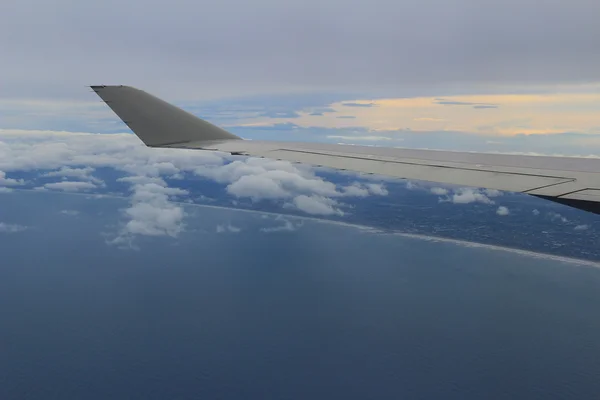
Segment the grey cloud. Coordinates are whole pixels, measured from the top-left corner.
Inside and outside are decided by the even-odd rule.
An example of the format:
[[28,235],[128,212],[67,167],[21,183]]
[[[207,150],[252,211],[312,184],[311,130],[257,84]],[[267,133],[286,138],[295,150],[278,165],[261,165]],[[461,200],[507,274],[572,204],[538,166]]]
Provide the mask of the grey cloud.
[[469,106],[473,106],[479,103],[466,102],[456,101],[448,101],[440,99],[435,100],[435,104],[444,105],[450,105]]
[[345,102],[341,105],[348,107],[361,107],[366,108],[375,107],[378,106],[374,103],[357,103],[349,102]]
[[336,112],[333,108],[325,107],[321,108],[311,109],[309,109],[309,115],[316,116],[322,116],[326,113],[332,113]]
[[495,104],[476,103],[470,102],[453,101],[449,101],[441,99],[436,99],[435,104],[443,105],[458,106],[472,106],[472,108],[477,109],[491,109],[498,108],[499,106]]
[[320,0],[296,2],[227,0],[208,3],[189,0],[164,1],[118,0],[87,2],[30,0],[25,2],[13,2],[0,13],[0,46],[3,50],[3,97],[37,97],[60,96],[83,99],[82,86],[87,84],[124,83],[143,87],[170,98],[220,97],[230,95],[349,88],[384,89],[401,93],[417,86],[448,85],[459,83],[540,83],[587,82],[600,80],[600,54],[597,49],[600,26],[597,22],[600,6],[597,0],[547,1],[542,4],[533,0],[510,0],[499,2],[467,0],[350,1],[330,0],[324,8]]
[[297,118],[301,115],[294,111],[266,111],[268,112],[263,112],[259,114],[259,117],[278,118]]
[[489,104],[491,105],[474,105],[473,108],[476,109],[495,109],[499,107],[498,105],[493,105]]

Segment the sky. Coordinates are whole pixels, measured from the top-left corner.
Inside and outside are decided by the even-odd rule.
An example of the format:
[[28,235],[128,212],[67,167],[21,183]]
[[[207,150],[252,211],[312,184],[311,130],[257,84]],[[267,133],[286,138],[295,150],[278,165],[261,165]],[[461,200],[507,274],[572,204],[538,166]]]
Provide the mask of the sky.
[[[227,0],[222,2],[109,0],[101,2],[11,0],[0,5],[0,55],[4,61],[0,82],[0,191],[7,194],[16,189],[94,194],[114,189],[103,174],[106,169],[119,172],[114,178],[128,191],[132,205],[125,213],[127,223],[118,237],[127,242],[132,234],[177,236],[185,216],[175,202],[190,201],[189,190],[172,183],[198,177],[224,186],[232,201],[274,201],[282,208],[316,216],[348,216],[350,199],[387,197],[386,179],[344,174],[324,176],[315,168],[265,160],[233,159],[219,154],[146,149],[86,85],[96,84],[127,84],[147,90],[247,139],[269,139],[456,150],[600,157],[600,55],[595,51],[600,5],[594,0],[559,2],[456,0],[343,2],[338,0],[292,2]],[[433,187],[454,203],[488,203],[498,217],[510,216],[510,208],[477,189]]]
[[[0,46],[5,63],[0,81],[1,128],[58,130],[101,132],[111,115],[85,87],[94,84],[126,84],[138,87],[187,107],[201,106],[202,116],[229,127],[293,126],[297,128],[358,130],[333,132],[322,136],[331,141],[380,142],[397,145],[402,133],[443,133],[447,136],[469,135],[500,142],[507,137],[544,135],[563,144],[599,145],[595,135],[600,133],[600,60],[595,40],[600,34],[595,16],[600,12],[600,5],[595,0],[547,1],[542,4],[532,1],[418,0],[361,2],[340,0],[291,2],[226,0],[221,2],[113,0],[96,3],[65,0],[50,3],[39,0],[18,1],[4,1],[0,15]],[[206,112],[206,105],[237,106],[229,114]],[[87,124],[69,125],[69,120],[77,117]],[[585,135],[576,139],[559,135]]]
[[[2,0],[0,4],[0,227],[2,305],[11,321],[0,333],[9,351],[0,392],[8,398],[64,398],[80,392],[91,398],[115,397],[113,391],[156,398],[205,396],[238,398],[298,388],[297,397],[316,397],[323,387],[316,374],[348,391],[337,396],[363,398],[366,390],[384,395],[400,390],[474,395],[474,379],[492,384],[480,393],[534,386],[540,396],[592,397],[596,393],[597,281],[598,267],[600,216],[521,194],[364,175],[285,162],[190,150],[147,148],[87,86],[102,84],[124,84],[144,89],[244,138],[508,153],[600,157],[600,2],[596,0],[494,0],[301,0],[223,0],[210,2],[190,0]],[[299,370],[281,367],[296,362]]]
[[595,0],[557,1],[509,0],[504,2],[468,0],[343,1],[339,0],[282,2],[271,0],[244,1],[228,0],[217,2],[138,0],[91,2],[60,0],[50,3],[41,0],[3,1],[0,23],[0,43],[4,60],[10,61],[3,71],[3,96],[52,96],[77,97],[77,85],[124,83],[145,87],[172,98],[210,98],[229,95],[318,90],[411,92],[415,95],[444,86],[461,92],[474,84],[519,88],[523,85],[566,85],[598,82],[600,60],[595,42],[600,33],[596,19],[600,6]]

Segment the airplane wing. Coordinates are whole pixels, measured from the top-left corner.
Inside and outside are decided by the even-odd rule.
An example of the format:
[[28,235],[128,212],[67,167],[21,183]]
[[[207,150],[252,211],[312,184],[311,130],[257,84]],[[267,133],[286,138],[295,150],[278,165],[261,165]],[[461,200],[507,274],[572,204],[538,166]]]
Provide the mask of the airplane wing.
[[242,155],[284,160],[359,172],[442,183],[525,193],[595,213],[600,215],[600,159],[583,158],[511,155],[395,148],[331,144],[245,140],[139,89],[127,86],[114,86],[100,85],[91,87],[148,147],[183,148],[226,152],[235,155]]

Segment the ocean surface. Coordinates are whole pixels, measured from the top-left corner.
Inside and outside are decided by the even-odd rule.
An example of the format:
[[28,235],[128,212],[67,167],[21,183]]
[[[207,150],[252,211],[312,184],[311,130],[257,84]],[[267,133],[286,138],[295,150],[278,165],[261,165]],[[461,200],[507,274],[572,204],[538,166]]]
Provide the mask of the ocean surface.
[[118,229],[126,202],[118,199],[86,199],[76,196],[25,194],[0,200],[3,221],[15,220],[29,227],[22,232],[0,234],[0,399],[397,399],[593,399],[600,391],[600,269],[592,264],[547,257],[535,257],[510,251],[380,233],[369,229],[295,218],[190,206],[186,231],[177,238],[137,238],[133,250],[107,244]]

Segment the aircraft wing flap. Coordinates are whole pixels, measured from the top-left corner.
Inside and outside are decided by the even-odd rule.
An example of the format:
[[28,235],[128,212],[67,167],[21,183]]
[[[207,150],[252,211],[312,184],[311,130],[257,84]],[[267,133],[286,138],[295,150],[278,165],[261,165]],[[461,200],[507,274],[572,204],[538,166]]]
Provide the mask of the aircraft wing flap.
[[[323,145],[323,150],[319,150],[319,144],[312,143],[309,149],[298,143],[241,141],[243,142],[225,142],[208,145],[202,144],[200,148],[250,156],[255,156],[283,160],[358,172],[457,185],[478,187],[510,191],[524,192],[569,183],[576,179],[563,172],[532,169],[522,169],[511,167],[497,167],[486,165],[412,158],[393,157],[388,154],[384,156],[377,154],[377,147],[370,147],[370,154],[350,152],[355,146],[338,145],[339,151],[331,151],[329,144]],[[199,148],[193,145],[175,145],[171,147]]]

